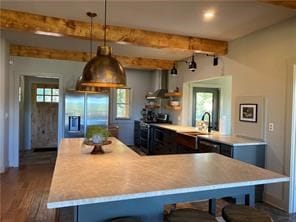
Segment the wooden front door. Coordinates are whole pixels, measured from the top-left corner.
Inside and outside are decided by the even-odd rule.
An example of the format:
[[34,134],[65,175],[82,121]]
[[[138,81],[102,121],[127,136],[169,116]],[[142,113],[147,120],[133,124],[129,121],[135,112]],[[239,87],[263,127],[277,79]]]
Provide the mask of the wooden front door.
[[32,125],[31,123],[32,131],[32,135],[31,139],[32,147],[33,148],[57,147],[58,127],[58,108],[59,96],[58,85],[54,84],[32,84]]

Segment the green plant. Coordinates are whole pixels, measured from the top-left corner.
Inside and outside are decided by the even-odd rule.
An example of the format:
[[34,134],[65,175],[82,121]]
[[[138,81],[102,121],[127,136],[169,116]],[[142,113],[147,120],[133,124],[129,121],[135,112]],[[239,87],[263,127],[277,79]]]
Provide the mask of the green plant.
[[93,135],[98,135],[103,137],[105,141],[106,139],[107,141],[107,139],[110,135],[109,131],[106,129],[102,127],[94,125],[95,126],[90,126],[87,128],[86,137],[89,139],[93,137]]

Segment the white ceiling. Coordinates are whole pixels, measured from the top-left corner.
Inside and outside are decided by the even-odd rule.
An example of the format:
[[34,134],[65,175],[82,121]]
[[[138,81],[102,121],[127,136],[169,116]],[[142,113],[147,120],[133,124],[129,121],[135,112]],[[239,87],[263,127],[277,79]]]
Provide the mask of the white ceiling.
[[[292,17],[296,16],[296,10],[279,6],[272,5],[255,1],[208,1],[164,0],[160,1],[154,0],[108,0],[108,13],[107,24],[168,33],[209,38],[230,41],[241,37]],[[1,8],[34,13],[38,14],[84,21],[89,21],[89,18],[85,15],[87,11],[95,12],[99,15],[93,22],[103,23],[103,1],[67,0],[61,1],[54,0],[50,1],[40,0],[36,1],[24,0],[20,1],[12,0],[1,0]],[[84,40],[67,38],[46,37],[27,33],[23,33],[21,39],[19,33],[11,31],[4,31],[3,34],[11,43],[52,48],[85,51],[89,51],[89,42]],[[135,56],[153,58],[174,59],[178,60],[191,55],[183,52],[172,52],[168,50],[161,50],[125,45],[112,44],[114,54],[120,55]],[[208,10],[214,10],[216,14],[215,18],[211,21],[206,22],[203,18],[203,13]]]

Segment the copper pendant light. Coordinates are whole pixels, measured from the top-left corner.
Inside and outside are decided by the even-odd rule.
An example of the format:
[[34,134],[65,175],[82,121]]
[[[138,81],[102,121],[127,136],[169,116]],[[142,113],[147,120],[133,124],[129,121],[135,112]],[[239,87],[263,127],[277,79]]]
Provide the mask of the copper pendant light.
[[104,46],[99,46],[97,49],[97,55],[88,62],[85,66],[83,72],[81,81],[81,85],[86,86],[102,87],[111,88],[115,88],[124,87],[126,84],[126,76],[125,71],[122,65],[115,58],[111,56],[111,47],[106,46],[106,18],[107,4],[105,0],[105,8],[104,31]]
[[93,86],[81,85],[81,82],[82,76],[80,76],[76,83],[75,90],[76,92],[83,93],[109,93],[108,88],[104,88],[98,87]]
[[[91,86],[81,85],[81,81],[82,77],[81,75],[76,82],[75,90],[76,92],[87,93],[93,93],[104,92],[102,88]],[[90,61],[91,59],[93,54],[92,51],[92,44],[93,40],[92,38],[93,22],[93,18],[97,16],[97,13],[87,12],[87,16],[90,17],[91,22],[90,31]]]

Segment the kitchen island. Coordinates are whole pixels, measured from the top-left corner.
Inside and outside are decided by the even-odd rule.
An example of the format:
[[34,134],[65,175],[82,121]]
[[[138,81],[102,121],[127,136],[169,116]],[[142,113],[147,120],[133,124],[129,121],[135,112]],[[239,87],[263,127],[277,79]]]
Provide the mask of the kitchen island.
[[[254,186],[260,184],[278,183],[288,181],[288,177],[214,153],[199,154],[149,156],[140,156],[131,150],[117,139],[112,137],[112,143],[105,147],[113,151],[102,155],[91,155],[84,152],[82,148],[83,139],[63,139],[60,145],[48,200],[48,208],[75,207],[75,220],[84,222],[101,221],[115,217],[132,215],[140,217],[145,222],[151,221],[158,222],[162,221],[163,205],[180,202],[193,201],[237,195],[244,195],[250,205],[254,205]],[[225,171],[229,172],[226,176]]]

